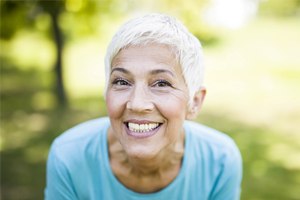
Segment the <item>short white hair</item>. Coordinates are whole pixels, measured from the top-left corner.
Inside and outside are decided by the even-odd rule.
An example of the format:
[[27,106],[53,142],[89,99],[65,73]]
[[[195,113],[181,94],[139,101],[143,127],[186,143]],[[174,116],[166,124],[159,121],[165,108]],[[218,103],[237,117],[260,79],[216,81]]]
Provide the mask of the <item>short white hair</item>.
[[119,52],[121,50],[129,46],[153,44],[160,44],[169,46],[173,50],[182,70],[184,79],[188,89],[189,95],[189,103],[191,103],[196,92],[201,88],[203,83],[204,67],[202,47],[199,40],[192,34],[188,30],[183,24],[173,17],[163,14],[152,13],[154,14],[149,14],[142,17],[136,18],[129,21],[122,26],[120,28],[113,37],[110,44],[108,46],[105,59],[105,74],[106,80],[105,93],[107,90],[111,69],[111,64],[113,59]]

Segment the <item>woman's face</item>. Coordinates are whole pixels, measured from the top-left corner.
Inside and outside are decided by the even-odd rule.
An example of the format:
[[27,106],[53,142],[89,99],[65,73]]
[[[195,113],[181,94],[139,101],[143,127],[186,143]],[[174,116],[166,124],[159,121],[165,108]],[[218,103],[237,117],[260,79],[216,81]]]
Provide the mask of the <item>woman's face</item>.
[[145,46],[131,46],[120,51],[113,60],[108,88],[106,95],[106,100],[108,113],[111,123],[112,132],[121,144],[126,153],[130,156],[141,158],[152,158],[165,149],[171,148],[179,142],[183,142],[180,136],[183,132],[183,123],[188,113],[188,90],[183,77],[181,68],[176,60],[174,55],[167,46],[153,44]]

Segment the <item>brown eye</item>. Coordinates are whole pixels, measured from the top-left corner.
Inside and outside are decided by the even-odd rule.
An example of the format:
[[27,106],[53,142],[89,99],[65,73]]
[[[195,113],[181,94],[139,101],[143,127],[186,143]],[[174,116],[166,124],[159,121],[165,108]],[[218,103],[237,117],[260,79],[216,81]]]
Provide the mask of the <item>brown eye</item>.
[[156,87],[169,87],[172,85],[167,81],[163,80],[159,80],[155,82],[153,86]]
[[119,78],[115,80],[111,83],[114,85],[121,86],[126,86],[131,84],[127,81],[123,79],[122,79]]

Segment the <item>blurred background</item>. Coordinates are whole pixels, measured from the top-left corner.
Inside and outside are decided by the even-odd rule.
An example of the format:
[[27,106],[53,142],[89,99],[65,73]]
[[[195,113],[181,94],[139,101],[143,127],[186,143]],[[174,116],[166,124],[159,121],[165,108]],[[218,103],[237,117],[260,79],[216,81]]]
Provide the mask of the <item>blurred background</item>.
[[201,41],[204,49],[206,68],[205,82],[208,92],[202,112],[196,120],[226,133],[235,140],[242,153],[244,165],[244,176],[242,186],[242,200],[300,200],[300,65],[300,0],[162,0],[158,1],[148,0],[60,0],[55,1],[35,0],[19,1],[1,0],[0,58],[1,64],[1,136],[0,141],[1,163],[1,195],[3,199],[43,199],[43,192],[45,185],[45,168],[48,151],[52,140],[67,129],[83,121],[106,115],[105,103],[103,99],[104,73],[103,61],[107,45],[113,34],[122,23],[131,18],[151,12],[163,12],[179,18]]

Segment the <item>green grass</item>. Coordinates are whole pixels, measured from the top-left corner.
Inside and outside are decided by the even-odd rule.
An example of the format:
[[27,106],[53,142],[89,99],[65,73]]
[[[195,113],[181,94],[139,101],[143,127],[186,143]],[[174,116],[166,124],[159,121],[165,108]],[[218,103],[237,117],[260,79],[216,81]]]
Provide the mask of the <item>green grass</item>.
[[[269,19],[261,19],[240,30],[232,31],[223,31],[220,37],[221,44],[205,48],[205,53],[207,66],[206,83],[208,93],[202,112],[196,120],[229,134],[237,143],[243,156],[244,176],[242,187],[242,200],[294,200],[299,199],[300,172],[300,137],[299,133],[300,109],[300,94],[299,90],[300,80],[300,61],[299,57],[300,27],[296,19],[275,20]],[[88,83],[83,83],[92,73],[87,72],[86,77],[79,79],[75,77],[87,69],[98,73],[97,56],[93,58],[88,55],[90,65],[86,68],[81,68],[69,60],[65,62],[75,67],[67,66],[68,93],[70,94],[70,108],[56,108],[57,102],[53,93],[52,85],[54,80],[52,71],[18,67],[12,62],[1,62],[1,191],[2,199],[43,199],[43,192],[45,185],[45,165],[50,144],[60,133],[76,124],[89,119],[106,115],[105,103],[98,86],[91,87],[93,91],[84,91],[91,85],[99,84],[97,77],[92,77]],[[80,45],[70,45],[70,52],[80,49]],[[87,52],[92,41],[88,41],[85,51]],[[89,84],[84,87],[78,89],[79,85]],[[96,94],[93,96],[85,96],[92,93]],[[78,51],[77,56],[83,59]],[[71,61],[75,57],[68,56]],[[94,56],[95,47],[92,46]]]

